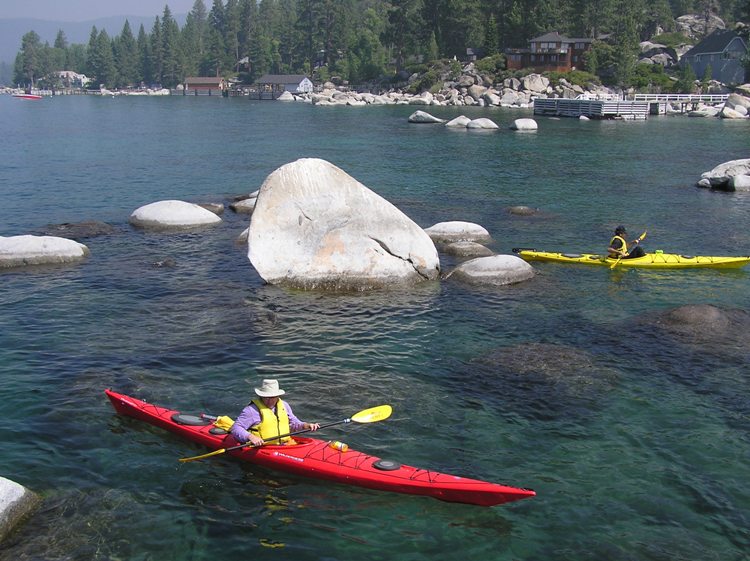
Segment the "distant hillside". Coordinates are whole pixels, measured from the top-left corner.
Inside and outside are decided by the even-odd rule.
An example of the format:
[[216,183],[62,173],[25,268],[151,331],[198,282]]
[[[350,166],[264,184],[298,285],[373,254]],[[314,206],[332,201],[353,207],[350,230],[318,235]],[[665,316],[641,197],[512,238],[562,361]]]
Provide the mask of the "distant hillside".
[[[96,25],[97,30],[105,29],[111,37],[121,33],[124,23],[128,20],[134,36],[137,36],[141,23],[148,34],[152,30],[156,14],[152,17],[132,16],[123,15],[81,22],[66,22],[24,18],[14,19],[0,19],[0,61],[13,65],[16,55],[20,49],[22,36],[32,30],[40,36],[42,42],[48,42],[53,45],[58,32],[61,28],[65,34],[69,44],[76,43],[88,44],[91,28]],[[186,14],[177,14],[173,16],[180,26],[184,25]]]

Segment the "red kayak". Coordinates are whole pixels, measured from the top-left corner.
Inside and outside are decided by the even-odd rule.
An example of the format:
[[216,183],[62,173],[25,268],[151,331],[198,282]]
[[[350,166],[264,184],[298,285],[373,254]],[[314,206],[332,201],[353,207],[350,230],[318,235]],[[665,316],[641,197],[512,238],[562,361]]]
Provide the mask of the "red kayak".
[[[227,453],[254,464],[302,476],[326,480],[379,490],[433,497],[439,500],[485,506],[493,506],[535,496],[534,490],[508,486],[446,474],[400,464],[349,449],[342,450],[332,447],[330,441],[295,436],[296,444],[283,446],[275,445],[227,450]],[[141,400],[114,392],[108,389],[106,393],[117,413],[135,418],[170,431],[213,450],[224,448],[236,444],[233,438],[224,431],[216,428],[211,421],[147,403]]]

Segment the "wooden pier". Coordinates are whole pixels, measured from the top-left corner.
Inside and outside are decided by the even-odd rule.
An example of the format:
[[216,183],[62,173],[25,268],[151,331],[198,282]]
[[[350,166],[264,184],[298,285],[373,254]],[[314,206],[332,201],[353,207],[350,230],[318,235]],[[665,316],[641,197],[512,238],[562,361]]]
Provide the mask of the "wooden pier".
[[623,100],[619,99],[598,100],[553,98],[536,98],[534,102],[534,115],[572,117],[577,118],[583,116],[594,119],[646,120],[648,116],[650,108],[648,101]]

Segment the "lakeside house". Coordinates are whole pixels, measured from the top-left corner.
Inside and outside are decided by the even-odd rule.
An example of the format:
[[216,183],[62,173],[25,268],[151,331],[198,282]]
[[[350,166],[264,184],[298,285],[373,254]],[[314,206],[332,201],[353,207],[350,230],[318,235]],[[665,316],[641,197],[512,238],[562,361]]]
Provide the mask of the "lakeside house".
[[227,88],[227,84],[223,77],[186,77],[185,80],[183,94],[186,95],[222,95]]
[[593,38],[568,38],[555,31],[530,39],[528,49],[506,49],[505,53],[508,70],[532,69],[537,72],[549,71],[566,72],[583,67],[583,60],[582,55],[592,47]]
[[746,82],[746,72],[741,59],[748,51],[748,46],[740,35],[734,31],[725,29],[715,31],[706,37],[684,54],[680,61],[680,65],[684,68],[689,65],[698,79],[703,78],[709,65],[711,70],[711,79],[727,84],[741,84]]
[[255,84],[259,92],[264,93],[272,93],[274,98],[286,91],[294,94],[309,93],[313,92],[313,83],[306,75],[284,75],[266,74],[257,79]]

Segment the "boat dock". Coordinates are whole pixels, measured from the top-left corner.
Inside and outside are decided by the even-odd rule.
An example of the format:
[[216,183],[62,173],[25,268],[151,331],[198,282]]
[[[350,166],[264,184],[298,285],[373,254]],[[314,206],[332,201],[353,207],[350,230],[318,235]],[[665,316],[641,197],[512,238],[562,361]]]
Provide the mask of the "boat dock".
[[634,94],[634,100],[648,102],[650,107],[650,114],[654,114],[658,115],[667,113],[667,109],[670,105],[681,113],[685,113],[689,111],[694,110],[700,105],[720,105],[727,101],[728,94]]
[[572,117],[577,118],[583,116],[594,119],[646,120],[650,110],[649,102],[617,99],[596,100],[553,98],[535,98],[534,103],[534,115]]
[[585,117],[598,119],[646,120],[649,114],[660,115],[668,112],[668,107],[672,107],[674,111],[685,113],[695,109],[700,105],[722,105],[727,99],[729,94],[635,94],[631,100],[617,99],[590,99],[538,98],[534,99],[534,114],[544,116]]

